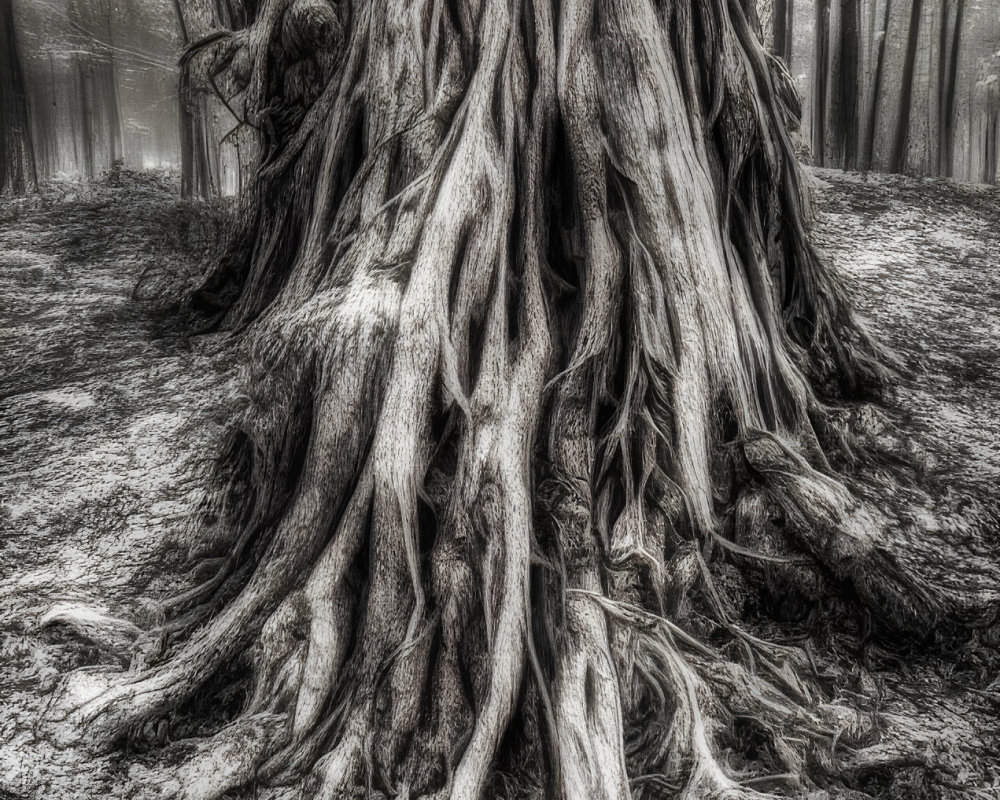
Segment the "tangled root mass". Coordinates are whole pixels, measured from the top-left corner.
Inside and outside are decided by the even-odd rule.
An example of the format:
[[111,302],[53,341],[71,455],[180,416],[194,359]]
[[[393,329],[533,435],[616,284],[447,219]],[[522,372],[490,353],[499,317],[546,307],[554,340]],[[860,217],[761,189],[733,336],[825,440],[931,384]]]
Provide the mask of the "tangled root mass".
[[[755,38],[753,15],[737,0],[463,0],[264,0],[251,27],[196,42],[184,59],[192,74],[229,88],[261,135],[262,165],[226,257],[195,297],[196,306],[241,332],[249,357],[249,405],[228,460],[235,487],[225,508],[233,539],[210,579],[171,601],[166,626],[139,637],[139,658],[128,673],[71,677],[64,723],[92,744],[105,745],[172,715],[233,663],[250,663],[253,677],[236,719],[199,745],[168,783],[182,797],[215,797],[246,783],[301,786],[309,797],[390,796],[440,798],[527,796],[582,798],[758,796],[761,772],[801,788],[835,772],[837,747],[860,746],[872,733],[872,721],[830,701],[804,652],[757,638],[742,628],[725,577],[815,604],[831,586],[846,589],[892,628],[923,630],[958,607],[957,599],[919,581],[885,545],[880,531],[892,521],[849,489],[829,458],[857,444],[833,407],[877,395],[889,377],[886,357],[852,317],[837,277],[821,264],[805,235],[805,192],[787,132],[795,117],[788,75]],[[733,754],[748,736],[758,743],[742,764]]]

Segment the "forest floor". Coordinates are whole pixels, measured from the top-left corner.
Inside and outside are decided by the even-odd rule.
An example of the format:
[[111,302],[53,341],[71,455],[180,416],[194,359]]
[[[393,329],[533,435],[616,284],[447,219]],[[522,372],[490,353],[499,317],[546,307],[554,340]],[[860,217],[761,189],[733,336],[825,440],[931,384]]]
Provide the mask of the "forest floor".
[[120,186],[83,187],[70,181],[50,184],[41,197],[0,207],[0,798],[93,798],[128,795],[128,756],[84,761],[81,753],[57,750],[34,730],[47,696],[65,670],[105,657],[102,651],[38,626],[42,616],[56,604],[82,602],[143,624],[156,612],[150,601],[177,586],[181,550],[163,545],[187,534],[204,493],[207,460],[218,450],[234,386],[231,365],[216,354],[216,337],[190,337],[168,312],[170,303],[202,270],[219,230],[217,215],[206,207],[177,200],[174,187],[151,177],[124,175]]
[[[88,188],[55,182],[33,200],[0,204],[0,799],[149,798],[143,779],[156,754],[123,751],[95,758],[73,749],[57,749],[36,731],[52,690],[68,669],[109,659],[107,652],[39,624],[46,612],[59,603],[82,603],[144,626],[156,621],[156,600],[186,581],[185,553],[209,480],[210,468],[236,404],[236,373],[218,335],[189,336],[170,304],[198,277],[222,223],[216,210],[177,200],[168,182],[125,174],[114,184]],[[888,404],[892,420],[922,436],[933,499],[948,557],[928,560],[951,585],[976,588],[994,580],[1000,537],[1000,191],[945,182],[862,176],[817,171],[815,236],[822,252],[845,271],[859,305],[879,334],[916,373]],[[981,635],[900,653],[868,649],[860,682],[878,688],[886,768],[864,767],[849,781],[855,790],[831,790],[828,797],[1000,798],[1000,680],[995,627]]]

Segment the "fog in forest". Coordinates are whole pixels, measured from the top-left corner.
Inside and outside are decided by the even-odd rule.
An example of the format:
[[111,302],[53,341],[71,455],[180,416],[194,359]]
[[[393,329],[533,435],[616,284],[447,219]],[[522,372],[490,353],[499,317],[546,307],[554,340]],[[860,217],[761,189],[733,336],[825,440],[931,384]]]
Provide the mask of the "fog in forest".
[[[44,178],[66,172],[90,179],[118,165],[131,169],[167,169],[181,174],[183,193],[204,196],[235,193],[246,179],[254,159],[256,132],[243,118],[241,88],[207,73],[181,87],[179,65],[185,46],[222,28],[239,28],[249,12],[239,0],[0,0],[4,66],[0,95],[4,190],[20,194]],[[803,160],[821,166],[923,175],[943,175],[974,183],[995,183],[997,174],[1000,100],[1000,4],[992,0],[759,0],[756,6],[769,47],[786,61],[803,105],[799,144]]]
[[[192,192],[202,195],[233,194],[239,187],[237,170],[241,123],[214,94],[211,86],[181,93],[179,61],[192,16],[228,23],[220,8],[202,8],[195,3],[149,0],[1,0],[0,23],[3,27],[4,84],[0,102],[9,189],[64,172],[92,180],[116,165],[129,169],[181,171],[183,162],[202,170],[205,185],[191,184]],[[184,127],[193,115],[198,125]]]

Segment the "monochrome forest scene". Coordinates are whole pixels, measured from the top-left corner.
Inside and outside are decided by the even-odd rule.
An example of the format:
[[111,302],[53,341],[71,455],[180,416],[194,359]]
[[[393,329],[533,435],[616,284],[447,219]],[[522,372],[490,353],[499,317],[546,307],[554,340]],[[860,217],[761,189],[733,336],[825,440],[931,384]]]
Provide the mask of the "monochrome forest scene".
[[1000,0],[0,0],[0,800],[1000,800]]

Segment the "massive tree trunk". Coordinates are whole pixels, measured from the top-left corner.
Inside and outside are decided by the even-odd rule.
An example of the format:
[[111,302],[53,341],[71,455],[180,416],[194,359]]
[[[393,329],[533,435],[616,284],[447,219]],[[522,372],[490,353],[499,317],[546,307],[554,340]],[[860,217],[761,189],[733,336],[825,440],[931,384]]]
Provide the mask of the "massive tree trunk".
[[14,24],[13,0],[0,0],[0,193],[9,191],[15,194],[23,194],[31,183],[37,187],[37,167],[29,123],[28,102],[23,72]]
[[[754,637],[739,624],[740,586],[756,586],[764,604],[816,609],[831,586],[873,610],[886,628],[926,630],[962,600],[919,580],[881,538],[892,516],[847,487],[837,467],[875,456],[876,439],[835,405],[879,392],[888,374],[878,349],[852,317],[838,278],[819,261],[804,228],[804,189],[788,135],[787,74],[758,42],[739,0],[504,2],[266,0],[249,30],[207,41],[191,61],[250,65],[245,114],[263,130],[266,152],[231,252],[198,298],[240,331],[251,365],[248,408],[226,459],[232,483],[218,511],[233,537],[209,580],[167,603],[168,623],[142,637],[131,671],[74,673],[57,703],[58,733],[102,747],[170,718],[183,735],[183,710],[250,664],[253,677],[237,717],[190,753],[171,785],[186,797],[215,797],[242,783],[301,784],[310,797],[384,796],[473,799],[508,795],[580,798],[759,796],[720,759],[723,746],[740,751],[748,774],[777,773],[808,784],[835,768],[824,754],[866,740],[866,719],[823,701],[802,652]],[[302,79],[324,77],[322,93],[303,97]]]

